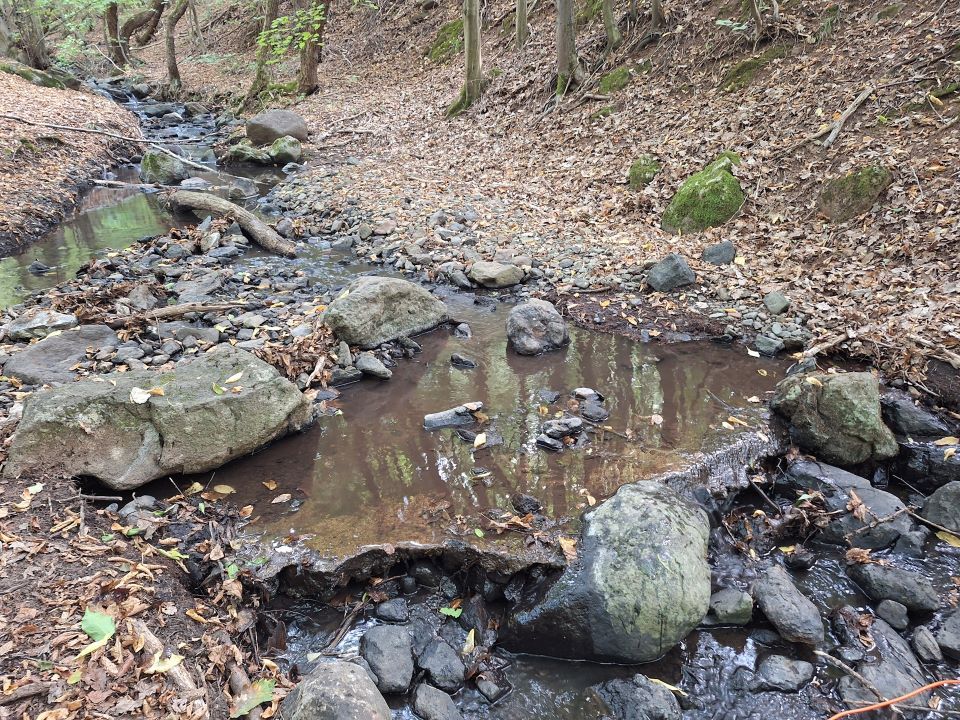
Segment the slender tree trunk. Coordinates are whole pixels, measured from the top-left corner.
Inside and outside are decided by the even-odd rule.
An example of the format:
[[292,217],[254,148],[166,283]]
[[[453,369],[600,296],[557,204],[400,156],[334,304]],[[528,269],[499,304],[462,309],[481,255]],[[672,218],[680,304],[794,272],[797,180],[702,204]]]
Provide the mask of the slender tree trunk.
[[482,87],[482,76],[480,22],[480,0],[463,0],[463,13],[465,68],[464,83],[459,97],[446,111],[447,117],[452,117],[464,111],[480,98]]
[[329,7],[329,3],[318,3],[318,6],[323,8],[323,17],[314,33],[314,29],[310,27],[311,36],[306,41],[300,52],[300,66],[298,78],[298,92],[304,95],[315,93],[319,86],[318,73],[318,66],[323,43],[323,34],[326,24]]
[[636,23],[638,17],[638,13],[637,0],[630,0],[628,15],[631,24]]
[[662,0],[651,0],[651,30],[658,30],[664,27],[665,23],[665,19],[662,4]]
[[182,82],[176,56],[175,29],[177,24],[187,10],[188,0],[177,0],[165,19],[164,30],[167,72],[167,81],[168,93],[175,96],[182,86]]
[[516,42],[517,48],[523,48],[529,36],[528,11],[527,0],[516,0]]
[[757,0],[748,0],[749,9],[754,22],[755,30],[755,42],[758,42],[762,35],[763,31],[763,17]]
[[[250,109],[254,104],[259,96],[269,86],[270,76],[268,62],[270,54],[270,50],[266,43],[260,43],[257,51],[255,76],[243,102],[243,109]],[[271,28],[279,13],[279,0],[265,0],[264,15],[261,34]]]
[[125,64],[125,58],[120,39],[119,24],[119,9],[116,2],[110,2],[104,13],[104,23],[108,48],[108,55],[111,61],[120,68]]
[[45,41],[45,35],[39,11],[34,4],[11,2],[12,11],[8,11],[12,24],[12,28],[18,37],[16,43],[22,51],[26,63],[35,68],[44,70],[50,67],[51,62]]
[[[152,7],[141,11],[127,19],[121,26],[119,30],[119,42],[122,54],[128,62],[130,58],[130,45],[131,37],[139,30],[149,23],[153,18],[156,10]],[[162,6],[162,0],[160,0],[154,4]]]
[[583,70],[576,49],[576,38],[573,0],[556,0],[557,14],[557,33],[558,73],[556,91],[559,96],[565,94],[569,88],[578,85],[583,79]]
[[602,0],[601,6],[602,12],[602,17],[607,39],[607,52],[614,50],[622,43],[622,36],[620,32],[614,15],[613,0]]
[[144,27],[135,38],[135,41],[138,46],[143,47],[151,41],[157,32],[162,16],[168,5],[168,0],[155,0],[151,9],[153,14]]

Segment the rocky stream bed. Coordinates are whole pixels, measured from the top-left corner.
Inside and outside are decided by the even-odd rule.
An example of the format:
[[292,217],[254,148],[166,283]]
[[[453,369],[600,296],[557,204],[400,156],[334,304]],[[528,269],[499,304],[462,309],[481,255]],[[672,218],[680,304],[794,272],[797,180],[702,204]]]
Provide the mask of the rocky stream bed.
[[[336,209],[298,182],[299,127],[285,125],[282,147],[268,134],[231,155],[272,165],[215,166],[211,146],[242,124],[203,107],[156,104],[139,88],[99,85],[139,115],[148,136],[191,162],[208,163],[209,173],[193,167],[120,168],[106,181],[178,183],[194,191],[215,191],[262,213],[280,236],[298,244],[295,259],[264,252],[236,222],[171,209],[153,188],[124,186],[95,189],[74,218],[23,256],[0,261],[4,321],[0,393],[9,477],[68,475],[133,502],[118,510],[130,527],[155,528],[172,486],[241,508],[242,527],[228,558],[246,593],[262,598],[255,623],[259,650],[299,684],[281,705],[287,718],[559,718],[822,718],[954,676],[960,653],[960,462],[955,417],[935,414],[863,369],[792,363],[729,344],[738,331],[710,339],[667,328],[637,339],[572,326],[543,299],[552,270],[506,252],[491,263],[469,255],[475,213],[467,206],[425,220],[420,247],[392,243],[392,221],[367,218],[361,201]],[[771,295],[749,321],[752,330],[769,330],[770,356],[786,344],[802,348],[804,318],[786,315],[788,300]],[[913,699],[905,714],[938,716],[960,712],[960,695],[946,688]],[[624,281],[671,290],[686,275],[681,261],[669,258]],[[184,537],[178,544],[191,583],[202,588],[206,565]],[[333,175],[350,156],[323,158]]]

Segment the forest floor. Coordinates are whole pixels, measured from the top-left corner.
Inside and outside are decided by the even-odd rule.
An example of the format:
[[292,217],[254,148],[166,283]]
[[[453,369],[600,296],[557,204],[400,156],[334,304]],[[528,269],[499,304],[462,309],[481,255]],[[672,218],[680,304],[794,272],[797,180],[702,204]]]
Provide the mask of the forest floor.
[[[780,27],[759,47],[720,22],[737,18],[734,6],[715,1],[698,10],[678,3],[670,7],[669,31],[642,50],[643,27],[630,30],[621,49],[605,56],[602,25],[596,17],[580,30],[577,45],[590,70],[588,84],[556,105],[552,98],[553,14],[547,3],[532,14],[532,39],[521,52],[513,48],[508,2],[486,5],[483,58],[490,83],[478,104],[452,121],[442,116],[461,83],[462,53],[438,64],[423,57],[442,24],[456,18],[457,8],[441,6],[417,22],[414,4],[402,3],[378,14],[359,9],[330,19],[319,92],[296,105],[312,124],[314,158],[310,180],[333,206],[355,197],[375,217],[395,217],[400,238],[407,237],[435,210],[471,207],[482,216],[479,253],[491,258],[498,248],[529,256],[551,268],[572,257],[575,266],[556,274],[556,291],[576,307],[586,289],[609,316],[622,321],[638,292],[621,288],[624,274],[677,251],[697,272],[698,284],[669,294],[644,294],[645,302],[668,313],[683,312],[740,322],[772,289],[786,293],[811,336],[810,346],[831,345],[876,363],[890,377],[922,382],[931,357],[960,367],[960,273],[955,260],[960,244],[960,201],[955,193],[960,165],[960,7],[927,0],[910,7],[863,2],[840,11],[828,0],[786,4]],[[739,215],[721,227],[679,237],[660,230],[660,217],[680,182],[725,150],[735,150],[744,160],[734,169],[747,197]],[[818,210],[825,182],[873,162],[891,170],[894,180],[871,210],[847,222],[829,223]],[[242,92],[249,79],[250,56],[225,39],[182,63],[187,90],[229,98]],[[648,186],[636,191],[627,184],[628,166],[643,153],[656,157],[663,168]],[[702,248],[721,239],[734,242],[737,262],[719,267],[701,261]],[[874,89],[845,123],[831,147],[823,147],[822,136],[869,84]],[[619,90],[601,94],[597,81],[613,68],[627,68],[631,82]],[[725,74],[751,59],[760,62],[735,89]],[[161,79],[160,48],[146,52],[143,73]],[[356,160],[328,174],[326,159],[346,153]],[[230,62],[209,62],[218,51]]]

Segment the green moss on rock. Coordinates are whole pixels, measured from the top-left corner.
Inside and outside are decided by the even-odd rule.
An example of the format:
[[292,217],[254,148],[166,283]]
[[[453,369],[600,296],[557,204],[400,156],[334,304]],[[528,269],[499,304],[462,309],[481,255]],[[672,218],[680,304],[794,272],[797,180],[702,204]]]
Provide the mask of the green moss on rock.
[[590,115],[590,119],[596,121],[612,115],[615,109],[613,105],[604,105],[595,111]]
[[463,50],[463,20],[459,19],[445,24],[439,29],[436,38],[425,55],[432,61],[440,64]]
[[620,90],[626,87],[632,79],[631,75],[630,68],[626,66],[622,66],[615,69],[602,77],[599,83],[599,89],[602,94],[609,94]]
[[820,202],[820,212],[833,222],[843,222],[858,216],[870,210],[881,194],[892,183],[892,173],[878,163],[859,169],[828,182],[821,195]]
[[737,179],[730,170],[733,165],[740,162],[739,155],[728,150],[702,170],[689,177],[680,187],[670,202],[661,220],[661,227],[668,232],[675,233],[699,232],[707,228],[722,225],[737,213],[746,198]]
[[649,155],[641,155],[630,167],[628,174],[628,178],[630,187],[635,190],[640,189],[650,183],[661,169],[661,165],[657,159]]
[[788,49],[783,45],[775,45],[760,55],[743,61],[732,67],[724,74],[719,86],[724,92],[732,92],[741,90],[750,85],[760,70],[774,60],[786,57]]
[[17,75],[19,77],[37,86],[58,89],[65,89],[65,84],[51,73],[39,70],[9,59],[0,59],[0,72]]

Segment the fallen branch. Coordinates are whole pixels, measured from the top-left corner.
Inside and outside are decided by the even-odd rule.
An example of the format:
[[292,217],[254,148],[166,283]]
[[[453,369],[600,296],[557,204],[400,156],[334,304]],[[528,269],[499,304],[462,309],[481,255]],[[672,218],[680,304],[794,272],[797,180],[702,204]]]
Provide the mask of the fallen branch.
[[250,212],[225,199],[199,192],[189,191],[176,191],[170,195],[171,203],[175,206],[232,217],[250,238],[269,251],[289,257],[296,256],[296,247],[294,243],[281,237],[278,233]]
[[860,328],[855,331],[846,331],[833,336],[829,338],[821,343],[803,351],[802,356],[804,358],[814,357],[819,354],[833,349],[842,342],[860,337],[876,329],[876,325],[871,325]]
[[155,323],[164,320],[181,317],[189,313],[223,312],[239,307],[246,307],[248,303],[244,301],[234,301],[221,303],[186,303],[168,306],[131,316],[109,318],[105,322],[109,327],[116,329],[139,322],[151,322]]
[[[142,620],[136,619],[129,620],[132,629],[143,641],[143,651],[148,655],[154,657],[161,656],[167,651],[162,641],[153,634]],[[195,694],[200,690],[186,666],[181,663],[169,669],[165,674],[166,678],[181,692]],[[209,706],[205,699],[198,698],[203,702],[205,709]]]
[[52,684],[51,682],[35,682],[20,687],[7,694],[0,695],[0,706],[8,705],[48,692]]
[[955,369],[960,370],[960,355],[939,346],[934,343],[914,334],[910,334],[906,337],[921,346],[935,351],[934,357],[937,357],[950,365]]
[[[840,720],[845,717],[892,706],[897,703],[910,699],[925,692],[947,685],[956,685],[960,684],[960,680],[956,679],[946,679],[929,683],[906,694],[875,704],[851,709],[834,714],[827,720]],[[816,654],[822,655],[821,651],[815,651]],[[894,708],[895,712],[900,712],[898,709]]]
[[[214,638],[220,643],[233,649],[232,657],[225,662],[225,667],[228,673],[228,682],[231,693],[235,698],[241,695],[252,695],[252,682],[242,666],[232,658],[239,657],[240,653],[226,632],[222,631],[215,634]],[[258,706],[251,709],[245,716],[250,720],[261,720],[262,709]]]
[[846,121],[850,118],[875,90],[875,86],[871,83],[866,86],[852,103],[847,108],[841,115],[839,119],[835,122],[832,130],[823,144],[824,147],[828,147],[833,144]]
[[814,650],[814,654],[821,658],[829,664],[843,671],[858,681],[881,702],[886,702],[887,698],[871,683],[862,675],[845,663],[822,651]]

